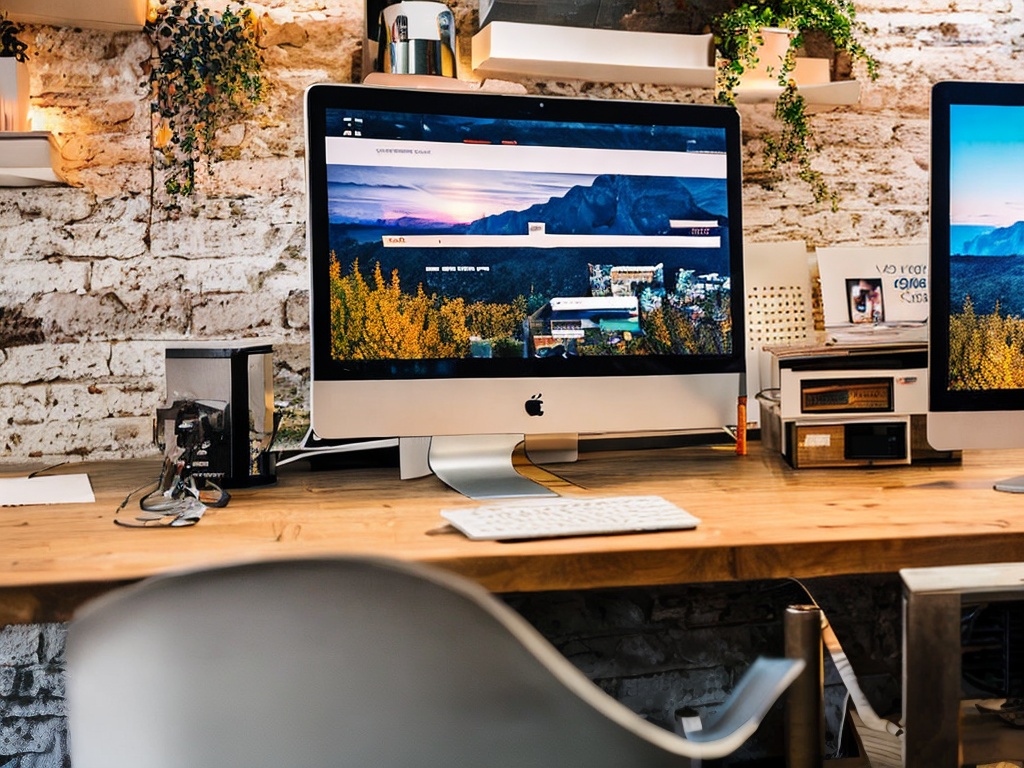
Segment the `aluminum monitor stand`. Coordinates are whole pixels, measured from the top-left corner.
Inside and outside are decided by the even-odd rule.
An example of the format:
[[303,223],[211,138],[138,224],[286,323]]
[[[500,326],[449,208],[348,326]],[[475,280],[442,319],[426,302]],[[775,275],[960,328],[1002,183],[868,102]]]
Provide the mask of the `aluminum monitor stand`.
[[555,491],[517,471],[514,455],[519,446],[525,444],[526,453],[530,460],[543,463],[575,461],[577,457],[577,435],[559,435],[525,436],[521,434],[490,434],[482,435],[436,436],[429,438],[404,438],[400,441],[401,475],[404,480],[432,473],[455,490],[469,498],[480,499],[558,496]]

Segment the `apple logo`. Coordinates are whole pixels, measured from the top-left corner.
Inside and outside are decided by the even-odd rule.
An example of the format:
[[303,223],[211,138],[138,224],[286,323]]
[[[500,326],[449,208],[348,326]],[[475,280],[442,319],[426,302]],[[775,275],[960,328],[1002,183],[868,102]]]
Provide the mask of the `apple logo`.
[[534,395],[529,399],[525,401],[524,407],[528,415],[533,416],[543,416],[543,400],[541,399],[542,395],[539,393]]

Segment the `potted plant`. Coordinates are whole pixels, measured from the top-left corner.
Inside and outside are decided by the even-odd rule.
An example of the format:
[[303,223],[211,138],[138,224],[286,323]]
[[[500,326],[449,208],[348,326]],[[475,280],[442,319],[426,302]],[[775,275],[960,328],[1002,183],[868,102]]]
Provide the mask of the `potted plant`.
[[28,111],[29,93],[27,62],[27,44],[18,37],[22,32],[21,26],[9,19],[5,12],[0,12],[0,131],[29,131]]
[[209,173],[213,173],[213,163],[221,154],[217,145],[218,131],[249,119],[265,98],[269,88],[263,73],[264,57],[260,44],[260,27],[256,14],[241,1],[217,12],[202,7],[194,0],[175,0],[169,4],[155,7],[146,24],[157,51],[150,76],[153,93],[151,108],[154,118],[153,144],[167,171],[164,182],[165,190],[172,196],[191,195],[195,189],[197,170],[205,166]]
[[[795,167],[798,177],[810,186],[816,202],[830,201],[834,211],[839,198],[810,163],[819,147],[810,124],[806,100],[801,94],[793,74],[797,63],[797,53],[812,35],[830,45],[835,53],[847,56],[852,64],[862,63],[871,79],[877,77],[878,63],[865,49],[858,38],[866,29],[857,19],[852,0],[752,0],[741,3],[718,17],[712,25],[717,53],[716,72],[716,101],[733,106],[742,79],[751,73],[775,83],[781,89],[776,99],[774,114],[782,126],[777,135],[765,137],[765,156],[767,167],[773,171],[787,164]],[[781,45],[775,42],[781,36]]]

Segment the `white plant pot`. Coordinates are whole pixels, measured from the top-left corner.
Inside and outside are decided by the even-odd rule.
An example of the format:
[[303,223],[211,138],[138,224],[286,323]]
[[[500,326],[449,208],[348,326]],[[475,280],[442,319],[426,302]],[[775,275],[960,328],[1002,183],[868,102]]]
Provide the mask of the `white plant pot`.
[[29,78],[27,64],[12,57],[0,57],[0,131],[26,132],[31,130],[28,114],[29,108]]
[[742,80],[747,83],[763,83],[769,81],[776,83],[791,42],[797,33],[791,29],[777,28],[764,28],[760,30],[764,43],[757,49],[758,65],[743,72]]

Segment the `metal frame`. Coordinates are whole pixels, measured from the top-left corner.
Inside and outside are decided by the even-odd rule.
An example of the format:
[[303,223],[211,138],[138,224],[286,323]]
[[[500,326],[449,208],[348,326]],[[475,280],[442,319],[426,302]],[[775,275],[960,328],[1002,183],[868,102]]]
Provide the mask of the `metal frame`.
[[900,571],[903,584],[903,724],[905,728],[903,759],[905,768],[934,768],[938,766],[960,766],[964,763],[963,726],[960,714],[961,684],[961,653],[960,614],[964,603],[997,602],[1024,599],[1024,563],[998,564],[905,569]]

